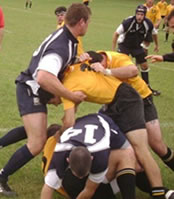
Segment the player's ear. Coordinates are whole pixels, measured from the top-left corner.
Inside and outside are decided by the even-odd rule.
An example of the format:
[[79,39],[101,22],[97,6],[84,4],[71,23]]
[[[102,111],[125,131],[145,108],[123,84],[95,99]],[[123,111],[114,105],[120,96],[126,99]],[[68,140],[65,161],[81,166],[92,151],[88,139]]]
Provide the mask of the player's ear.
[[95,157],[91,156],[91,160],[93,160],[93,158]]
[[66,160],[69,164],[69,158],[67,156]]

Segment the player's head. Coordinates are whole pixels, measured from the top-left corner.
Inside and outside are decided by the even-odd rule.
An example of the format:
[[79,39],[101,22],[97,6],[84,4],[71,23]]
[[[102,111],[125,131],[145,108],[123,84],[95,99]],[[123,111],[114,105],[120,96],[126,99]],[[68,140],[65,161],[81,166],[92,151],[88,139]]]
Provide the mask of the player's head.
[[90,153],[87,148],[80,146],[76,147],[70,152],[70,154],[68,160],[70,168],[71,169],[73,174],[79,178],[82,178],[88,175],[90,171],[92,162],[92,158]]
[[65,14],[67,10],[66,7],[62,6],[58,7],[55,9],[55,15],[60,15],[58,14],[64,13]]
[[66,13],[67,10],[66,7],[62,6],[58,7],[55,9],[55,15],[57,16],[58,24],[60,24],[64,21],[64,17]]
[[100,62],[104,59],[103,58],[101,54],[94,51],[87,51],[87,52],[89,55],[91,59],[89,62],[90,64],[98,62]]
[[56,132],[60,130],[61,129],[61,125],[57,124],[51,124],[47,129],[47,138],[48,138],[56,134]]
[[153,6],[154,2],[154,0],[146,0],[146,5],[149,7]]
[[174,10],[172,10],[168,16],[167,19],[168,24],[170,28],[174,31]]
[[140,23],[143,21],[147,11],[147,9],[144,5],[140,5],[138,6],[137,7],[135,12],[136,16],[136,20],[139,24]]
[[70,28],[74,28],[76,29],[75,31],[77,36],[81,36],[85,35],[85,34],[87,30],[90,18],[91,12],[90,8],[81,3],[73,3],[68,9],[65,16],[64,20],[66,25]]
[[174,5],[174,0],[171,0],[170,3],[172,5]]
[[86,52],[90,55],[91,59],[89,62],[90,64],[98,62],[100,62],[102,66],[106,68],[107,66],[107,54],[103,51],[97,51],[99,52],[91,51]]

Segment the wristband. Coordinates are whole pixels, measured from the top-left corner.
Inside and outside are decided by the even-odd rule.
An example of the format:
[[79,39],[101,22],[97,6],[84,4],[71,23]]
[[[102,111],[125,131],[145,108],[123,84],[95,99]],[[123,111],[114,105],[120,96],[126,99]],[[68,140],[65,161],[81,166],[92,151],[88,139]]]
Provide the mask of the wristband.
[[112,76],[110,75],[112,75],[112,71],[109,69],[105,69],[104,71],[104,75]]

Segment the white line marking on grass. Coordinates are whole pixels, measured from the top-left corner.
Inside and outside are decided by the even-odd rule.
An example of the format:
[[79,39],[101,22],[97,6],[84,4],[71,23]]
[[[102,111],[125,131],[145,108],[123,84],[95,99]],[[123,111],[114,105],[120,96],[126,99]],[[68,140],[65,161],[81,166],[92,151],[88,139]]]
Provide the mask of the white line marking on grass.
[[155,67],[163,70],[174,71],[174,68],[170,68],[161,66],[153,66],[151,67]]
[[5,6],[3,7],[9,9],[14,10],[20,12],[22,12],[32,14],[40,15],[49,17],[53,18],[54,16],[51,14],[47,14],[39,12],[33,12],[32,10],[28,10],[24,8],[25,9],[19,8],[17,8]]

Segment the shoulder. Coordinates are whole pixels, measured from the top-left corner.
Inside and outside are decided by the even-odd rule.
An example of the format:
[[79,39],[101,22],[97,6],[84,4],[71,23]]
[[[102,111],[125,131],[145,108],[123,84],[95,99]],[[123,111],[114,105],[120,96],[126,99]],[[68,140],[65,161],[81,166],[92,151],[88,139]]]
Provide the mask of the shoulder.
[[136,18],[134,16],[130,16],[126,18],[125,18],[122,23],[130,23]]
[[124,19],[122,23],[126,31],[126,27],[127,29],[135,20],[135,16],[131,16],[129,17],[125,19]]
[[153,8],[154,9],[157,11],[160,11],[158,6],[156,5],[154,5]]

